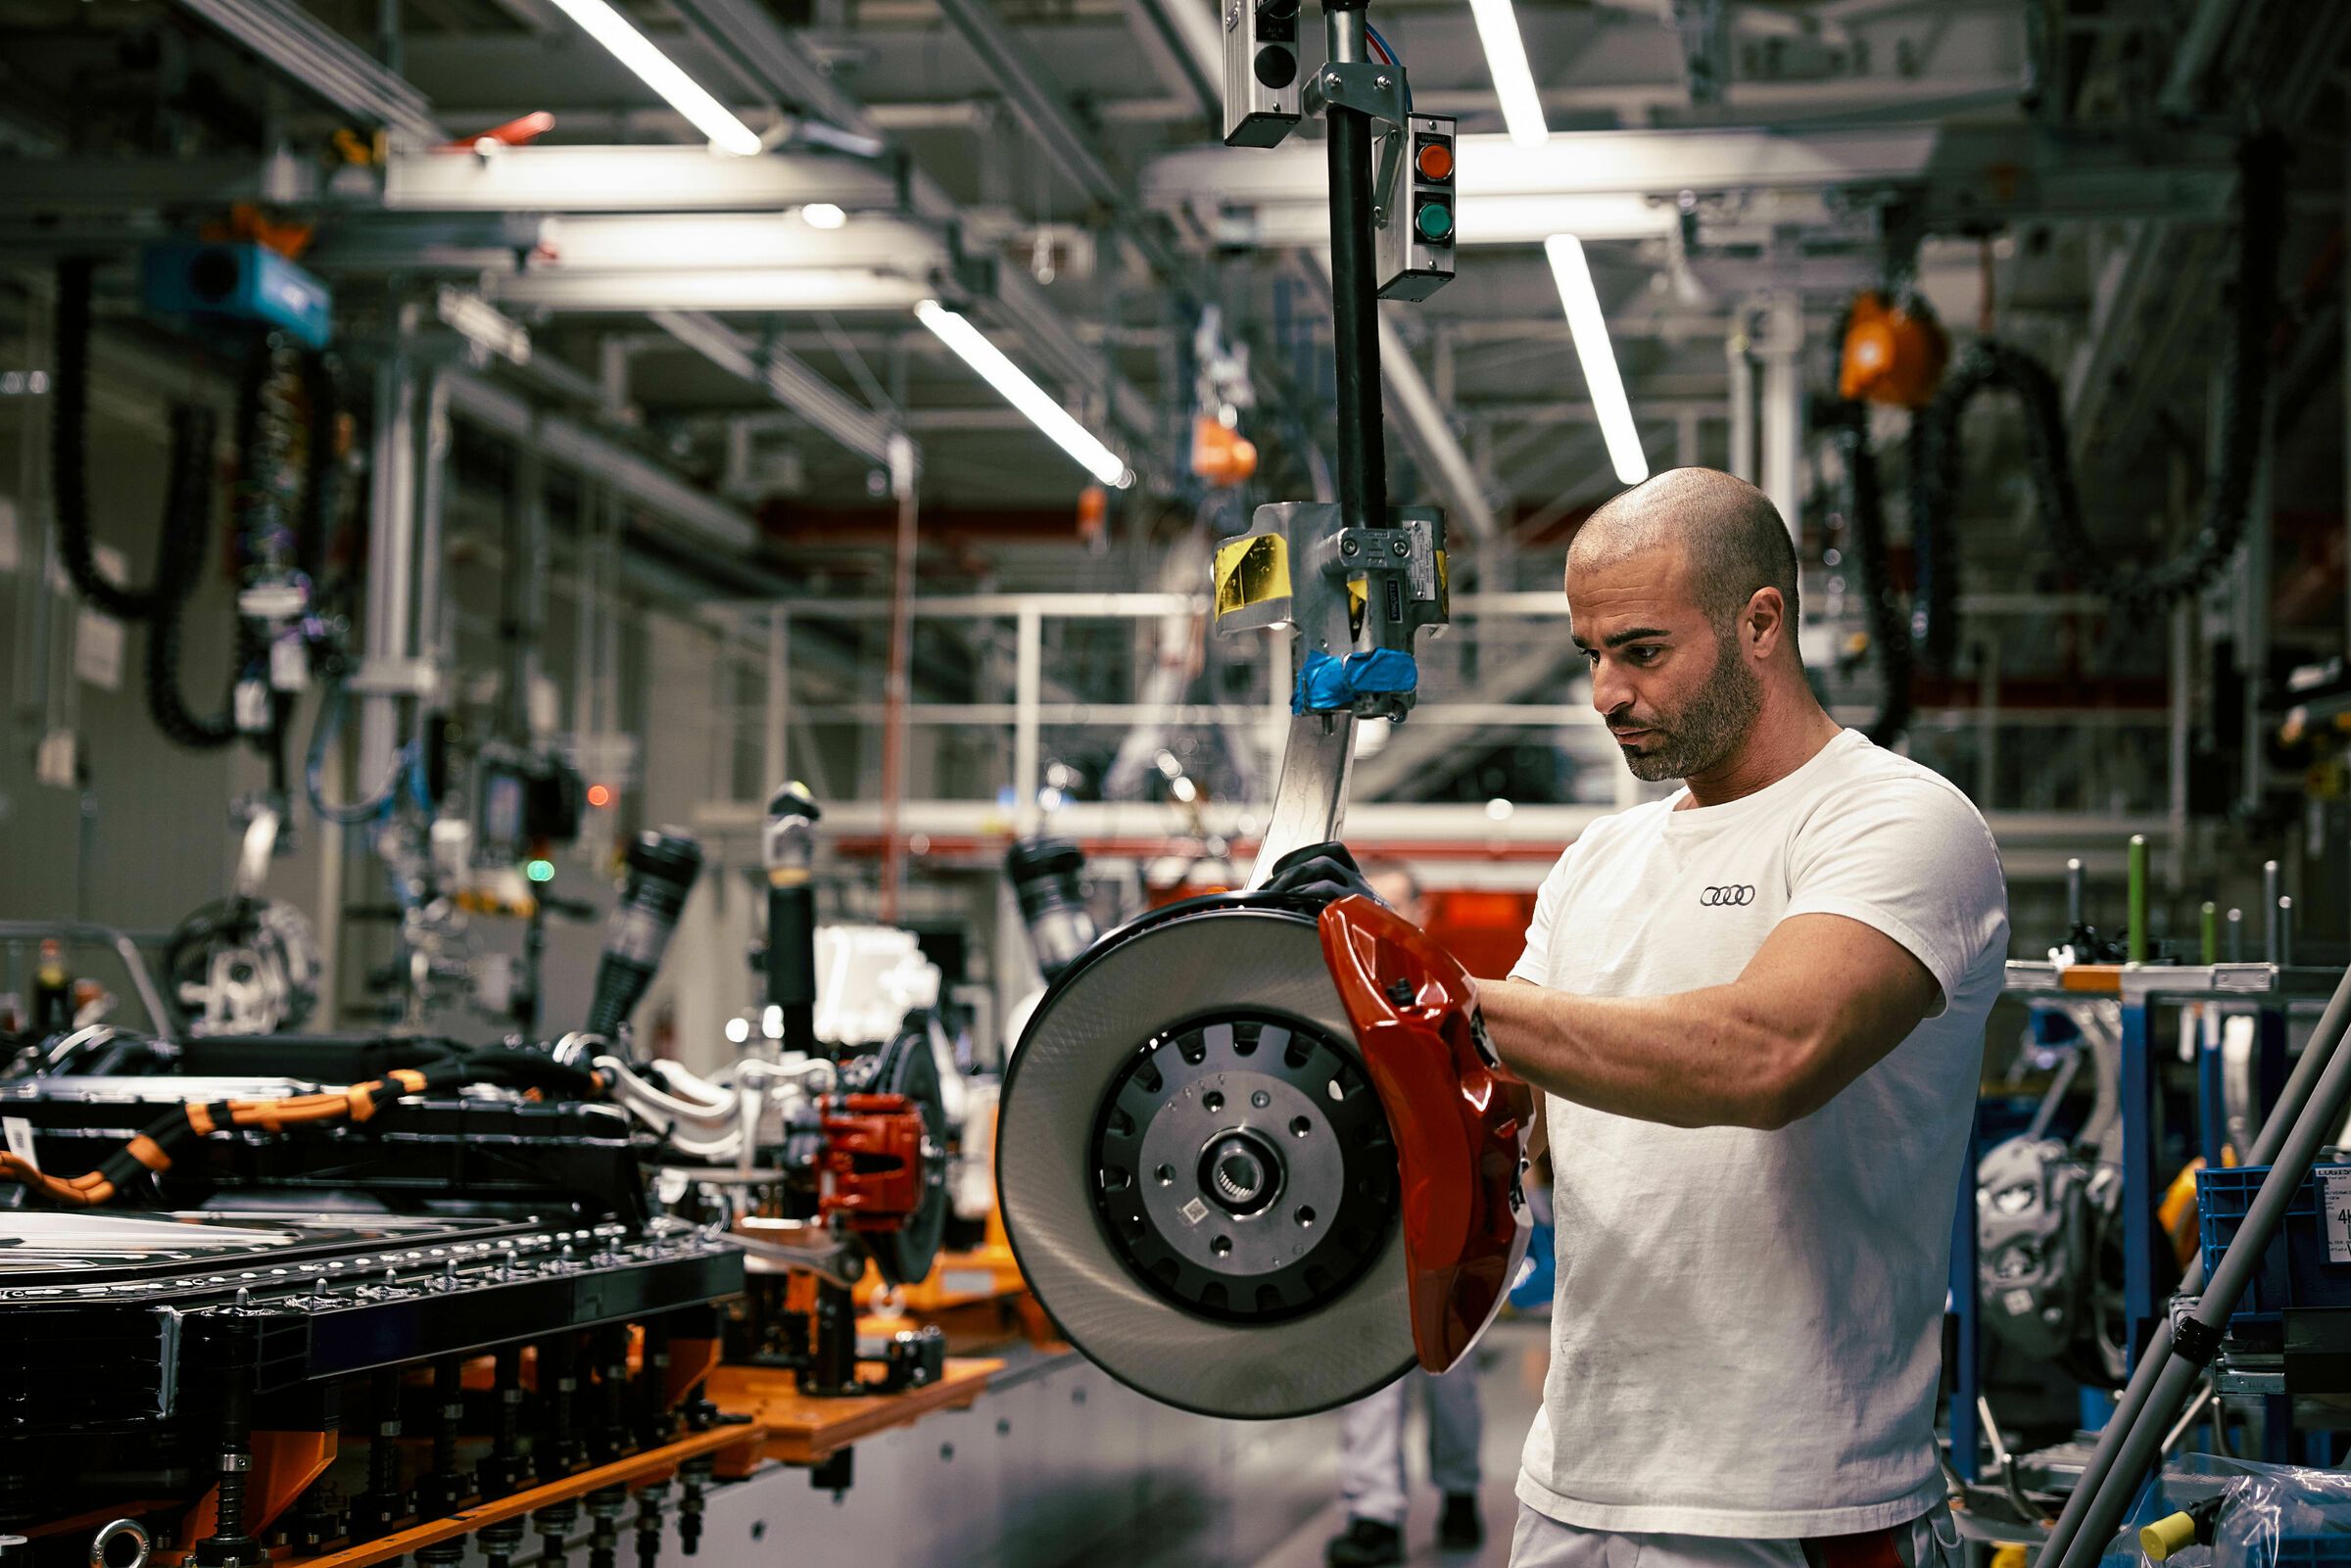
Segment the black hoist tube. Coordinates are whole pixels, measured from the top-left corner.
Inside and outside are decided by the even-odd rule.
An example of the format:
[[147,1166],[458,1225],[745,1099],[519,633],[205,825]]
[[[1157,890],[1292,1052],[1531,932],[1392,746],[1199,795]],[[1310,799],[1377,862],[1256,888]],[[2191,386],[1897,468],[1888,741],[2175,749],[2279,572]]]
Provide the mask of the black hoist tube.
[[[1337,468],[1336,481],[1342,523],[1349,527],[1383,526],[1388,514],[1378,334],[1376,266],[1372,218],[1372,118],[1361,111],[1332,103],[1326,113],[1330,203]],[[1363,0],[1327,0],[1324,9],[1331,61],[1349,63],[1365,60]]]

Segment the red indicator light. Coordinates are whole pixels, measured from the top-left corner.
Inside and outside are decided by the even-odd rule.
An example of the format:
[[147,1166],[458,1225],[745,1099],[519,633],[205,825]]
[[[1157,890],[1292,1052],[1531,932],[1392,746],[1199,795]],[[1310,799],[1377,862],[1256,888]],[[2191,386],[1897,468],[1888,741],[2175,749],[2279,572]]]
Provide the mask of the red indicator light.
[[605,784],[598,784],[589,786],[586,793],[587,804],[595,808],[608,807],[613,801],[613,791]]
[[1454,157],[1451,147],[1445,143],[1432,141],[1422,144],[1416,155],[1416,166],[1422,177],[1432,180],[1443,180],[1450,176],[1454,168]]

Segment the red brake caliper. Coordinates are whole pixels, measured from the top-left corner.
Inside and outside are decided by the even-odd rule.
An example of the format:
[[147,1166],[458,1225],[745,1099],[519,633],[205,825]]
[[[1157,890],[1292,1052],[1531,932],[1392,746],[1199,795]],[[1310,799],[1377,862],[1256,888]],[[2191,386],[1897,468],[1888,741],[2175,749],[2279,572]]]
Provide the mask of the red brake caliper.
[[1523,1148],[1533,1120],[1533,1091],[1498,1062],[1477,1016],[1467,972],[1426,934],[1376,901],[1352,896],[1328,904],[1319,919],[1321,945],[1394,1137],[1399,1159],[1412,1330],[1419,1364],[1442,1373],[1464,1355],[1497,1312],[1522,1258],[1529,1232],[1518,1183]]
[[923,1194],[922,1155],[925,1124],[913,1102],[903,1095],[851,1093],[823,1101],[823,1126],[828,1141],[820,1162],[820,1212],[826,1216],[844,1212],[853,1231],[888,1233],[897,1229],[919,1209]]

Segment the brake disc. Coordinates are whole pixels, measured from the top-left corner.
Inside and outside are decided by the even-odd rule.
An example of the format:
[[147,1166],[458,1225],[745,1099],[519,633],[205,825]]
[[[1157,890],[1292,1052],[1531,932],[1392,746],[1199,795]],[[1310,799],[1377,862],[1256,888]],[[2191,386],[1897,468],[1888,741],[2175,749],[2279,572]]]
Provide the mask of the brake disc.
[[938,1071],[927,1032],[918,1028],[901,1034],[881,1052],[868,1085],[873,1092],[905,1096],[921,1116],[926,1133],[919,1208],[895,1232],[866,1238],[880,1269],[889,1284],[904,1284],[926,1278],[939,1251],[950,1207],[946,1179],[948,1127]]
[[1029,1285],[1075,1345],[1121,1381],[1157,1400],[1207,1414],[1261,1418],[1298,1416],[1358,1399],[1399,1376],[1415,1359],[1398,1214],[1396,1151],[1309,913],[1227,898],[1174,907],[1098,945],[1047,993],[1006,1076],[999,1115],[998,1185],[1006,1225]]

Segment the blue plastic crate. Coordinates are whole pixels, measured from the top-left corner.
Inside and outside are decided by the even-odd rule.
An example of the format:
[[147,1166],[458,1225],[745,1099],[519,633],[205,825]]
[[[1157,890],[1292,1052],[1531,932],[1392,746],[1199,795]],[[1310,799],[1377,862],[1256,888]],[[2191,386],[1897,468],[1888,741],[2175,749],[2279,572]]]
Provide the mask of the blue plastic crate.
[[2278,1543],[2273,1568],[2351,1568],[2351,1534],[2328,1533],[2320,1535],[2281,1535]]
[[[2351,1176],[2351,1166],[2317,1166],[2295,1194],[2279,1236],[2273,1242],[2232,1315],[2232,1322],[2278,1322],[2287,1307],[2322,1308],[2351,1307],[2351,1262],[2329,1262],[2319,1194],[2323,1179],[2330,1172]],[[2199,1237],[2208,1279],[2238,1230],[2254,1197],[2270,1171],[2269,1165],[2201,1170],[2198,1175]]]

